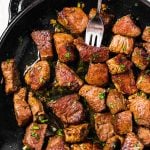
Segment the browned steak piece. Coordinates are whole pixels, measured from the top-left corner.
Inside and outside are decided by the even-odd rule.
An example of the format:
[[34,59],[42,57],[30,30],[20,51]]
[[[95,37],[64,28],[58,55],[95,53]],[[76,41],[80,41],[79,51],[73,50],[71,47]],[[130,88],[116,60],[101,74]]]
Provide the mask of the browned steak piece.
[[98,113],[94,115],[95,125],[95,127],[96,133],[100,141],[104,142],[108,140],[107,139],[112,137],[112,135],[113,137],[115,133],[114,128],[112,122],[113,124],[113,116],[109,113]]
[[32,115],[29,105],[26,101],[26,96],[27,92],[26,88],[22,88],[14,94],[13,100],[14,104],[14,108],[16,119],[18,123],[18,126],[23,126],[27,124],[32,117]]
[[120,134],[121,135],[126,134],[130,132],[132,132],[132,113],[129,111],[124,111],[122,112],[121,112],[117,114],[116,113],[115,120],[115,124],[114,122],[115,126],[115,129],[116,133]]
[[2,73],[4,77],[5,85],[5,90],[6,94],[9,94],[15,92],[19,89],[20,83],[19,73],[16,66],[14,59],[8,59],[10,60],[3,61],[1,64]]
[[58,22],[62,25],[67,29],[71,31],[71,33],[78,33],[76,34],[82,33],[85,29],[87,25],[88,21],[88,17],[87,16],[81,8],[73,7],[64,7],[62,11],[58,13]]
[[109,59],[109,51],[108,47],[95,47],[85,44],[85,42],[79,38],[77,39],[76,40],[75,38],[74,43],[76,47],[79,52],[80,57],[82,61],[86,62],[90,62],[91,61],[95,63],[104,62]]
[[41,101],[34,97],[32,92],[29,92],[28,98],[28,102],[30,106],[33,116],[33,120],[36,121],[38,120],[40,116],[44,116],[45,114],[43,106],[41,102]]
[[72,35],[71,34],[61,33],[55,33],[54,36],[54,41],[56,49],[58,55],[58,59],[62,62],[67,62],[74,61],[75,59],[74,47],[73,42],[74,39]]
[[42,124],[32,123],[27,127],[26,132],[23,140],[23,144],[28,146],[29,148],[30,146],[30,149],[38,150],[42,150],[42,148],[44,141],[46,131],[47,127],[47,124]]
[[85,85],[80,89],[79,94],[80,95],[84,97],[88,104],[93,110],[95,112],[99,112],[103,111],[106,107],[105,100],[105,94],[106,90],[102,88],[88,85]]
[[118,53],[131,54],[131,53],[133,50],[134,45],[134,41],[133,38],[129,37],[127,37],[119,35],[114,35],[111,42],[109,46],[110,51],[116,53]]
[[79,96],[76,94],[71,94],[73,95],[68,95],[60,98],[53,102],[48,103],[48,106],[52,108],[52,109],[58,118],[60,118],[63,123],[72,124],[76,124],[81,122],[84,118],[84,110],[82,104],[77,100],[79,100]]
[[85,140],[89,132],[88,125],[87,123],[83,123],[85,124],[73,125],[72,125],[64,129],[65,139],[66,142],[70,143],[74,143],[81,142]]
[[150,26],[146,26],[144,30],[142,35],[142,39],[147,42],[150,42]]
[[139,125],[142,125],[146,127],[150,127],[150,101],[143,96],[139,96],[139,94],[135,94],[129,97],[129,99],[130,105],[129,103],[129,108],[130,110],[133,114],[135,122]]
[[128,133],[126,137],[122,147],[121,150],[143,150],[144,147],[142,143],[141,143],[133,132],[129,133]]
[[37,48],[40,54],[42,60],[49,59],[47,58],[51,58],[53,57],[53,53],[51,39],[52,41],[52,35],[49,30],[40,30],[42,31],[38,30],[40,31],[33,31],[31,34],[31,36],[33,40],[37,46]]
[[141,31],[139,27],[137,27],[131,18],[131,16],[129,15],[125,15],[127,16],[124,16],[117,20],[117,21],[114,25],[112,30],[115,34],[119,34],[125,36],[136,37],[140,35],[141,33]]
[[[108,28],[112,23],[114,17],[115,16],[104,11],[101,11],[100,16],[102,18],[105,28]],[[89,19],[91,19],[95,17],[96,13],[96,8],[92,8],[89,13]]]
[[53,136],[55,137],[50,137],[48,143],[46,150],[70,150],[70,149],[64,141],[63,137],[59,136]]
[[98,63],[99,64],[90,64],[88,71],[85,77],[86,82],[91,85],[101,86],[107,84],[109,79],[108,70],[107,66],[106,64],[102,64]]
[[144,49],[136,47],[133,52],[132,55],[132,61],[135,65],[137,67],[142,70],[145,70],[150,63],[150,55],[148,55],[148,54]]
[[150,42],[145,42],[144,44],[143,42],[143,47],[144,47],[148,54],[150,54]]
[[112,75],[112,80],[114,84],[118,91],[124,94],[128,94],[129,95],[134,94],[137,90],[136,84],[135,82],[134,75],[131,69],[130,71],[120,74]]
[[31,69],[31,70],[28,71],[25,76],[25,81],[28,86],[29,84],[32,90],[37,90],[43,86],[50,78],[50,66],[47,61],[40,61],[36,63]]
[[108,66],[109,70],[111,74],[118,74],[126,72],[126,71],[131,69],[132,65],[132,62],[126,58],[123,54],[118,54],[118,55],[110,59],[106,62]]
[[126,100],[123,95],[123,94],[119,92],[115,89],[111,89],[108,94],[107,98],[106,103],[109,109],[112,114],[115,114],[121,111],[126,110]]
[[142,71],[137,80],[137,83],[136,84],[138,89],[139,89],[148,94],[150,94],[150,71],[149,73],[147,69],[146,71]]
[[71,145],[71,150],[102,150],[97,144],[93,144],[88,142],[87,143],[75,144]]
[[123,143],[124,140],[123,137],[116,135],[112,137],[107,140],[105,145],[103,149],[104,150],[117,150],[121,149],[121,147]]
[[140,127],[139,126],[138,133],[137,134],[142,143],[146,146],[150,146],[150,130],[148,128]]
[[56,77],[56,81],[57,81],[59,86],[66,87],[67,87],[72,90],[78,91],[81,87],[83,84],[83,82],[73,70],[63,63],[57,62],[56,69],[55,67]]

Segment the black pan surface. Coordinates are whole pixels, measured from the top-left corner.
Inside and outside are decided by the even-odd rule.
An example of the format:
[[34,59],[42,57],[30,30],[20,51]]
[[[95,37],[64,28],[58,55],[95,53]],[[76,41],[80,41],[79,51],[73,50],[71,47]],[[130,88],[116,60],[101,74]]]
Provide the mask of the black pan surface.
[[[10,25],[5,33],[1,39],[0,44],[0,64],[4,60],[11,58],[17,57],[17,55],[21,49],[20,46],[23,41],[29,40],[30,34],[33,29],[48,29],[53,30],[49,23],[50,18],[56,18],[56,10],[60,10],[66,6],[76,6],[78,0],[70,1],[72,0],[46,0],[40,3],[36,6],[31,9],[31,7],[27,9],[16,19]],[[18,127],[15,118],[13,108],[12,95],[7,96],[4,92],[4,84],[0,84],[0,150],[22,150],[22,140],[24,132],[24,129]],[[143,29],[146,25],[150,25],[150,18],[149,16],[150,12],[150,8],[145,5],[137,0],[112,0],[108,2],[105,0],[104,2],[108,3],[109,9],[115,16],[115,20],[120,17],[124,15],[131,14],[137,22],[138,25]],[[86,6],[84,10],[88,13],[91,7],[96,7],[97,0],[83,0]],[[23,49],[29,52],[30,50],[35,48],[32,42],[27,41],[24,45]],[[25,65],[26,61],[29,56],[25,53],[24,61],[19,61],[19,69],[22,73],[22,69]],[[106,35],[106,39],[102,42],[106,45],[110,42]],[[0,69],[0,82],[2,79],[2,74]]]

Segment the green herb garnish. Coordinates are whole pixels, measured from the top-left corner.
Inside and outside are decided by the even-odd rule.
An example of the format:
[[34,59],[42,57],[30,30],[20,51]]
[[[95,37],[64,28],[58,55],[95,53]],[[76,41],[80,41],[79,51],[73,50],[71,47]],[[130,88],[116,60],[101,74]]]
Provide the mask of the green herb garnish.
[[69,59],[71,56],[70,52],[68,52],[65,54],[65,58]]
[[56,132],[57,135],[62,136],[63,136],[63,129],[58,129]]
[[104,100],[106,95],[104,94],[106,93],[99,93],[99,95],[98,95],[100,100]]
[[109,106],[109,108],[113,109],[114,108],[114,104],[110,103]]
[[77,5],[77,7],[83,9],[85,6],[86,5],[82,2],[78,2]]
[[46,117],[45,119],[45,116],[39,116],[38,120],[39,120],[40,123],[47,123],[49,121]]
[[124,44],[122,48],[123,52],[126,51],[127,48],[126,44],[125,46]]
[[39,134],[37,134],[37,133],[33,131],[32,133],[31,131],[31,136],[35,138],[37,140],[41,139],[40,138]]
[[99,58],[99,54],[97,53],[93,53],[92,55],[92,59],[95,60]]
[[37,125],[39,124],[35,124],[32,126],[32,130],[39,130],[41,128]]
[[126,67],[124,64],[120,64],[120,69],[121,71],[125,71]]

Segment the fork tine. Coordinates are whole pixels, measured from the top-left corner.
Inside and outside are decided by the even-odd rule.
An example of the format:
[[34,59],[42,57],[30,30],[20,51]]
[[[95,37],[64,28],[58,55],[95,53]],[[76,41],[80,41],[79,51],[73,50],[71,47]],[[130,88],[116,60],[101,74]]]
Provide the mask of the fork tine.
[[86,32],[85,41],[85,43],[89,45],[91,37],[91,35],[90,34]]
[[102,35],[104,34],[101,34],[97,36],[96,46],[99,47],[101,46],[102,39]]
[[96,34],[92,34],[92,40],[91,45],[94,46],[95,44],[96,37],[97,35]]

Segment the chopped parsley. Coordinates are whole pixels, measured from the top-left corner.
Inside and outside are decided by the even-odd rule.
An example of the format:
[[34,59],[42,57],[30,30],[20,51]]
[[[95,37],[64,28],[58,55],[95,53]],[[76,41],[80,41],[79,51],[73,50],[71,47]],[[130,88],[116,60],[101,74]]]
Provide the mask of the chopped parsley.
[[65,58],[69,59],[71,57],[71,53],[69,52],[68,51],[65,55]]
[[35,124],[32,126],[32,130],[39,130],[41,128],[37,125],[39,124]]
[[125,71],[126,67],[124,64],[120,64],[120,69],[122,72]]
[[39,120],[40,123],[47,123],[49,121],[46,117],[45,119],[45,116],[39,116],[38,120]]
[[92,59],[95,60],[99,58],[99,54],[97,53],[93,53],[92,55]]
[[63,136],[63,129],[58,129],[56,132],[57,135],[62,136]]
[[126,44],[125,46],[124,44],[122,48],[123,52],[126,51],[127,48]]
[[33,131],[32,133],[31,131],[31,136],[35,138],[37,140],[41,139],[40,138],[39,134],[37,134],[37,133]]
[[99,95],[98,95],[100,100],[104,100],[106,95],[104,94],[106,93],[99,93]]
[[85,6],[86,5],[82,2],[78,2],[77,5],[77,7],[83,9]]
[[109,108],[112,109],[114,108],[114,104],[110,103],[109,104]]

